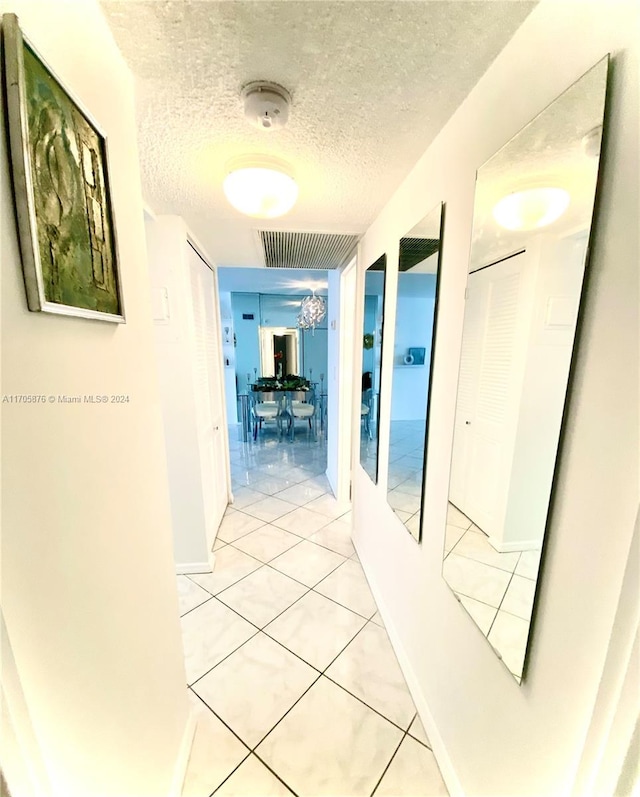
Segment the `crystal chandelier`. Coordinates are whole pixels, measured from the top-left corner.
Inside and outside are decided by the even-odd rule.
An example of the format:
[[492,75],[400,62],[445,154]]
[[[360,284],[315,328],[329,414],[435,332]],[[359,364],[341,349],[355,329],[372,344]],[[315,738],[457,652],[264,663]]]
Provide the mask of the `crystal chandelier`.
[[314,290],[311,296],[306,297],[301,301],[300,312],[297,318],[298,326],[303,329],[315,329],[316,325],[320,323],[326,316],[326,303],[323,298],[316,296]]

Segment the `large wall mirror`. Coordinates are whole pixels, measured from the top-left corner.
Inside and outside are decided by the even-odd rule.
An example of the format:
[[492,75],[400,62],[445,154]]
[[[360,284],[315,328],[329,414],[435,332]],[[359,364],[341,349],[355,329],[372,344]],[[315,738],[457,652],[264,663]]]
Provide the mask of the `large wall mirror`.
[[363,334],[362,349],[361,435],[360,460],[362,466],[374,483],[377,483],[378,473],[379,409],[380,405],[380,382],[383,336],[383,319],[386,269],[386,255],[383,255],[367,268],[365,275]]
[[261,376],[268,377],[282,378],[289,374],[299,374],[299,332],[298,328],[273,327],[261,326],[259,329],[260,347]]
[[473,230],[456,408],[443,577],[516,679],[522,680],[564,410],[592,219],[598,173],[608,65],[608,58],[602,60],[534,119],[477,172]]
[[426,449],[432,356],[435,340],[435,328],[441,245],[442,205],[441,203],[400,240],[395,324],[387,498],[388,503],[415,539],[420,541],[423,499],[424,467],[426,460]]

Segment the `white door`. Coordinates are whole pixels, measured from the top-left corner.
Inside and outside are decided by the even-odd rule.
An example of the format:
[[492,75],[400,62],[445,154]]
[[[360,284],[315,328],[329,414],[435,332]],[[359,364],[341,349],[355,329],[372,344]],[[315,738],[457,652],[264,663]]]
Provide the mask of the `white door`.
[[526,350],[532,318],[535,290],[536,268],[532,258],[524,253],[470,274],[468,280],[454,436],[451,477],[450,500],[489,536],[501,536],[504,519],[517,426]]
[[326,425],[328,465],[327,476],[338,502],[345,504],[351,501],[352,456],[354,447],[353,430],[357,433],[357,449],[359,453],[360,385],[358,379],[358,424],[353,426],[354,402],[354,376],[355,346],[362,338],[355,335],[355,316],[357,281],[356,262],[355,258],[341,271],[328,271],[329,327],[327,331],[327,357],[326,376],[327,408]]
[[225,425],[224,398],[219,369],[220,347],[216,305],[215,275],[211,269],[189,245],[188,255],[192,297],[194,330],[193,341],[193,365],[198,443],[200,451],[202,486],[207,542],[210,551],[228,502],[228,490],[226,468]]

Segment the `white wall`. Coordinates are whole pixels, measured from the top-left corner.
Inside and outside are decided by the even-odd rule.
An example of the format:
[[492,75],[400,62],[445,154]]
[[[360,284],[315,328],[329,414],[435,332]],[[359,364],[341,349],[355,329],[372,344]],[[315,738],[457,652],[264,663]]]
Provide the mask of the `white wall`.
[[112,188],[127,324],[117,325],[28,311],[21,269],[4,134],[0,138],[0,249],[2,268],[2,394],[128,394],[131,400],[124,404],[82,404],[6,405],[2,406],[2,603],[7,633],[31,722],[54,793],[71,797],[145,797],[168,794],[188,715],[188,708],[173,565],[166,465],[154,349],[137,153],[132,81],[96,3],[19,2],[0,0],[0,12],[16,11],[33,44],[96,118],[109,136]]
[[2,680],[0,684],[1,699],[0,712],[0,760],[2,764],[4,781],[0,780],[0,795],[5,797],[4,782],[10,782],[14,794],[23,797],[48,797],[52,794],[51,785],[31,719],[15,660],[2,613],[0,608],[0,639],[2,659]]
[[[469,795],[552,795],[570,792],[576,777],[586,780],[595,756],[581,756],[593,712],[610,696],[598,690],[629,551],[638,498],[638,256],[637,235],[638,3],[564,3],[542,0],[416,166],[363,238],[361,267],[386,250],[390,269],[397,268],[398,238],[441,199],[446,205],[437,348],[435,353],[423,544],[416,546],[384,501],[390,406],[385,397],[391,378],[392,346],[385,349],[382,401],[381,478],[376,488],[358,466],[354,506],[355,541],[450,786]],[[603,172],[575,372],[533,636],[529,673],[522,688],[512,679],[440,576],[458,366],[476,169],[545,106],[610,50],[613,54]],[[608,669],[624,669],[627,646],[617,644]],[[632,625],[616,628],[624,638],[632,636]],[[613,744],[622,750],[624,739],[616,738]]]
[[[259,338],[260,314],[259,298],[258,294],[234,293],[232,297],[232,303],[233,321],[237,344],[236,349],[236,377],[239,393],[247,393],[248,385],[261,375],[260,343]],[[253,315],[253,319],[243,319],[243,314]]]
[[[234,338],[234,328],[231,298],[231,293],[227,291],[220,291],[220,313],[222,328],[224,382],[224,390],[228,423],[232,424],[239,423],[236,386],[235,347],[233,342]],[[229,327],[228,337],[224,330]]]

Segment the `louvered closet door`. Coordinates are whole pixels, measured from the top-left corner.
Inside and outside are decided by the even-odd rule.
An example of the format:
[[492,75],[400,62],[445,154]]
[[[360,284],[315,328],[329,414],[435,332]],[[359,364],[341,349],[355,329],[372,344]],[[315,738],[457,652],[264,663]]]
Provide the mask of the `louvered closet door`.
[[470,426],[475,410],[479,365],[486,305],[487,286],[484,281],[475,279],[473,273],[469,278],[467,289],[456,408],[449,499],[465,514],[469,458]]
[[531,325],[535,284],[535,275],[531,259],[524,253],[471,274],[468,283],[454,440],[451,487],[451,501],[489,536],[501,536],[504,519],[517,427],[526,352]]
[[222,426],[223,411],[221,386],[217,382],[215,365],[217,333],[214,305],[215,299],[214,274],[190,247],[188,252],[193,310],[193,362],[197,431],[200,454],[203,498],[208,545],[212,546],[227,503],[226,477],[224,463],[224,442]]

